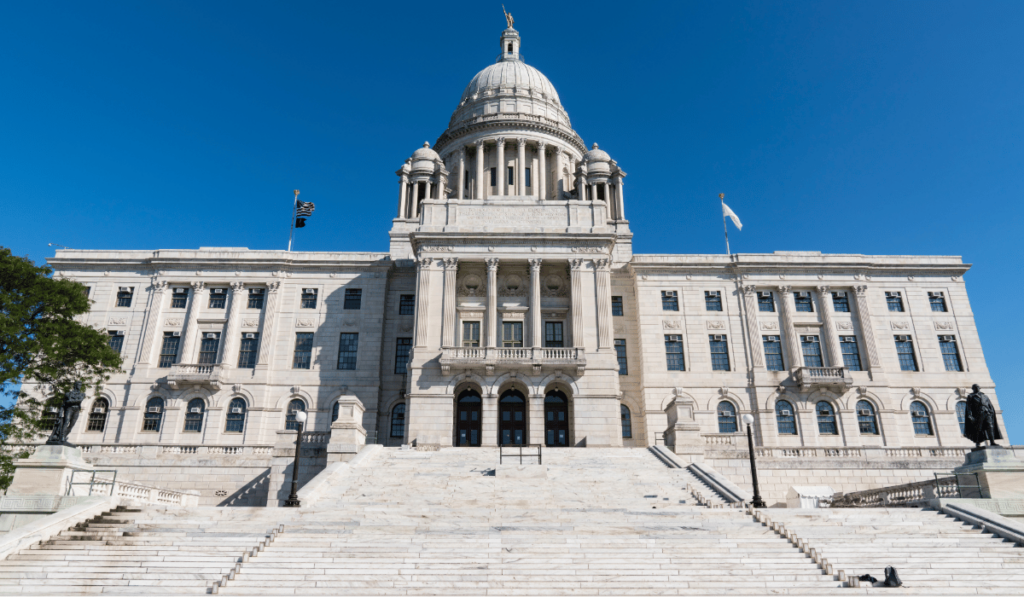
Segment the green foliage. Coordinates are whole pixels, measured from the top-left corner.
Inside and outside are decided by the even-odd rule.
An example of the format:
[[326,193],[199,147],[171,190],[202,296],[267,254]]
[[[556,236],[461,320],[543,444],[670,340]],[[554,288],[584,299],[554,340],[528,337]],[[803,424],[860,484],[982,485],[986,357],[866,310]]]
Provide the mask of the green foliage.
[[13,405],[0,407],[0,489],[9,486],[15,456],[12,447],[33,439],[39,432],[43,404],[20,391],[24,382],[39,384],[51,400],[58,402],[77,380],[97,390],[121,364],[120,356],[108,344],[108,335],[78,321],[74,317],[88,312],[91,303],[84,286],[71,280],[49,278],[52,270],[45,266],[37,266],[27,258],[13,256],[9,249],[0,248],[0,403],[13,399]]

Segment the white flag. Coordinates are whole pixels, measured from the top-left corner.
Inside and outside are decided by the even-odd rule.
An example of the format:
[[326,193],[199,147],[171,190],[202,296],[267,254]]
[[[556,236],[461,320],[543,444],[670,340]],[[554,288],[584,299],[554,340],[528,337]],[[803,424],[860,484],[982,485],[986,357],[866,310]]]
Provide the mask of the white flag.
[[723,212],[723,217],[729,217],[737,228],[742,231],[742,225],[740,220],[730,207],[722,202]]

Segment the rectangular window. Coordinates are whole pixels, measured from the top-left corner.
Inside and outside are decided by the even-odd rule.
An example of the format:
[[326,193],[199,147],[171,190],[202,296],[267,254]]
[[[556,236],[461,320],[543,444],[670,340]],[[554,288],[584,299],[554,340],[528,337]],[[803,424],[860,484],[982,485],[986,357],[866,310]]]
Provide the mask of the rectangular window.
[[395,365],[395,374],[406,374],[409,361],[410,353],[412,342],[412,338],[397,338],[396,342]]
[[858,347],[857,341],[855,336],[840,336],[840,344],[845,367],[851,371],[862,371],[862,367]]
[[160,368],[169,368],[175,363],[180,341],[180,335],[175,335],[175,332],[164,332],[164,336],[158,366]]
[[463,323],[462,347],[480,347],[480,335],[481,323],[474,321],[467,321]]
[[413,315],[415,308],[415,295],[400,295],[399,315]]
[[222,288],[210,288],[210,294],[208,303],[208,307],[212,309],[224,309],[226,302],[226,289]]
[[255,368],[258,353],[259,339],[257,333],[244,333],[242,337],[239,351],[238,368],[243,369],[251,369]]
[[344,310],[361,310],[361,289],[345,289],[344,306]]
[[250,309],[262,309],[264,305],[265,292],[266,288],[250,288],[248,294],[248,300],[247,307]]
[[848,296],[846,292],[832,292],[833,307],[835,312],[850,312],[850,308]]
[[514,168],[513,166],[507,166],[507,184],[509,187],[513,187],[515,183]]
[[108,339],[109,346],[119,354],[121,354],[124,338],[124,331],[109,331],[109,341]]
[[545,347],[564,347],[563,326],[563,322],[549,322],[545,322]]
[[522,322],[502,322],[502,347],[523,347],[523,326]]
[[358,343],[358,333],[341,333],[340,338],[338,363],[337,368],[340,370],[356,370]]
[[532,169],[528,167],[526,168],[525,169],[525,185],[528,187],[532,187],[531,170]]
[[888,311],[893,312],[903,312],[904,308],[901,293],[899,292],[891,292],[887,291],[885,293]]
[[763,336],[763,345],[765,354],[767,370],[771,371],[785,371],[780,336]]
[[824,367],[819,336],[814,335],[801,336],[801,344],[805,367]]
[[[307,309],[315,309],[317,306],[318,289],[314,288],[303,288],[301,295],[300,308]],[[347,299],[347,292],[346,297]]]
[[496,179],[497,181],[496,169],[497,168],[494,167],[490,168],[490,186],[494,188],[497,184]]
[[293,369],[310,369],[314,334],[310,332],[305,332],[301,333],[296,333],[296,337],[293,361]]
[[621,296],[612,296],[612,316],[623,316],[623,302]]
[[721,291],[705,291],[705,295],[706,311],[722,311],[722,306]]
[[174,288],[172,291],[171,309],[183,309],[187,307],[188,289],[186,288]]
[[962,371],[962,367],[957,348],[956,341],[954,336],[949,335],[947,336],[939,336],[940,347],[946,371]]
[[678,298],[677,291],[661,291],[662,305],[663,311],[679,311],[678,302]]
[[723,335],[709,335],[709,339],[712,362],[712,369],[715,371],[730,371],[729,357],[727,343],[727,336]]
[[775,312],[775,305],[773,295],[770,291],[762,291],[758,293],[758,308],[759,312]]
[[199,356],[198,360],[198,364],[215,364],[217,357],[219,345],[220,333],[212,332],[202,333]]
[[116,307],[123,307],[127,308],[131,306],[134,288],[132,287],[119,287],[116,297],[117,302]]
[[919,370],[916,362],[916,357],[914,353],[912,337],[904,335],[898,335],[894,337],[901,370],[915,372]]
[[665,335],[665,344],[667,364],[668,371],[685,371],[681,335]]
[[797,312],[814,312],[812,297],[810,292],[794,292],[795,310]]
[[929,301],[932,312],[947,312],[947,308],[945,298],[943,292],[929,292]]
[[619,368],[619,375],[628,375],[626,343],[625,339],[615,339],[614,342]]

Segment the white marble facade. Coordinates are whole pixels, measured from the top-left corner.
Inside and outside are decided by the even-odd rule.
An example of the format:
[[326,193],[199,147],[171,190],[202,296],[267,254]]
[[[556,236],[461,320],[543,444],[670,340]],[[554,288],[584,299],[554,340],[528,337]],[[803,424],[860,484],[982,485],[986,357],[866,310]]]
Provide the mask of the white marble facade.
[[[997,403],[962,277],[970,267],[958,257],[835,255],[805,252],[723,255],[634,255],[624,196],[624,170],[595,144],[587,150],[547,78],[519,58],[519,33],[509,28],[501,34],[501,56],[469,83],[445,131],[432,148],[424,143],[398,171],[399,193],[388,253],[254,251],[241,248],[141,251],[59,251],[49,262],[57,273],[88,285],[94,305],[86,321],[120,336],[125,369],[103,389],[108,413],[84,413],[70,439],[84,445],[213,446],[273,446],[295,399],[310,413],[309,430],[328,431],[337,399],[354,396],[363,405],[367,441],[395,445],[498,445],[507,430],[509,441],[578,446],[675,445],[679,453],[696,458],[722,444],[733,444],[738,417],[751,412],[758,443],[768,447],[964,447],[955,410],[975,382]],[[626,370],[621,372],[617,349],[625,352]],[[407,367],[395,362],[407,350]],[[308,356],[296,347],[309,341]]]

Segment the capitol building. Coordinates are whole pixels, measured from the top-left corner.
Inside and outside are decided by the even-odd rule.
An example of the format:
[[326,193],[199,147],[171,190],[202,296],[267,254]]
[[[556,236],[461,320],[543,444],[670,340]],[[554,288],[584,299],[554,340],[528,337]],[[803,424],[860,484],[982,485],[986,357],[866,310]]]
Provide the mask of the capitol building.
[[629,213],[628,175],[613,153],[577,135],[551,81],[521,59],[521,35],[510,26],[501,33],[498,59],[471,78],[438,140],[418,146],[397,170],[388,252],[293,252],[226,247],[135,251],[59,250],[49,263],[57,275],[84,283],[94,304],[84,321],[105,331],[123,359],[123,370],[87,401],[70,438],[94,465],[155,486],[198,492],[200,505],[279,505],[287,496],[286,477],[299,411],[307,413],[302,481],[374,444],[428,451],[454,447],[542,445],[544,450],[664,446],[684,462],[700,463],[740,487],[750,487],[744,415],[751,415],[763,493],[770,505],[783,503],[791,485],[828,485],[840,492],[934,479],[933,473],[958,467],[973,444],[962,436],[964,404],[971,385],[977,383],[999,409],[963,278],[969,268],[959,257],[782,252],[762,254],[634,254]]

